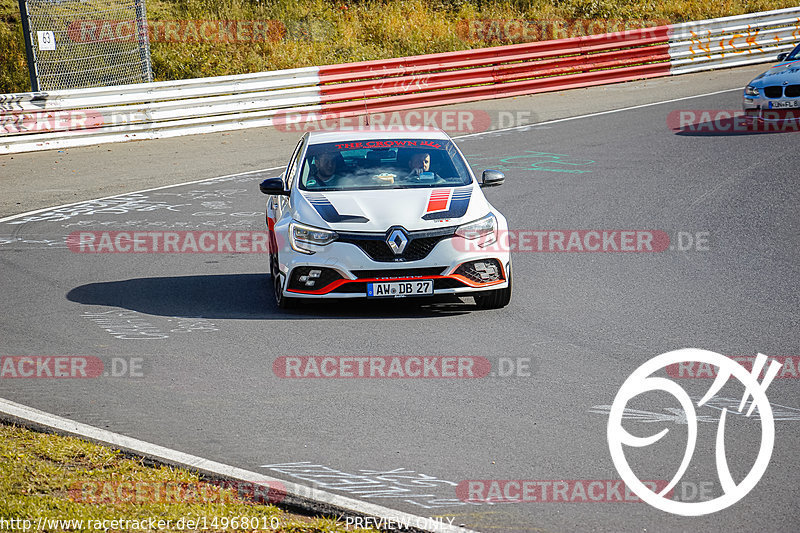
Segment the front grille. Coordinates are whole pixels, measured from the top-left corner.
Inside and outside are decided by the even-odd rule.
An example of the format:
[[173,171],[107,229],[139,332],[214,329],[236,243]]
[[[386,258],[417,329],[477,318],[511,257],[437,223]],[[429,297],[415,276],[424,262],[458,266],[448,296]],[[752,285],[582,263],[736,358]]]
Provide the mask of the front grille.
[[438,267],[415,268],[397,269],[363,270],[355,270],[351,272],[358,278],[387,278],[418,277],[437,276],[442,274],[446,267],[442,266]]
[[467,262],[459,266],[454,273],[463,276],[476,283],[482,284],[495,282],[503,279],[500,263],[494,259],[486,259]]
[[372,260],[380,262],[409,261],[414,261],[424,259],[441,239],[445,238],[443,237],[436,237],[420,238],[409,241],[402,254],[398,255],[394,254],[387,243],[383,240],[371,239],[355,239],[348,241],[362,249]]
[[800,97],[800,85],[788,85],[785,89],[785,96],[791,98]]
[[387,234],[373,234],[339,233],[338,241],[357,245],[368,257],[377,262],[396,262],[417,261],[425,258],[441,240],[454,235],[455,227],[427,231],[407,232],[409,240],[402,253],[396,256],[386,242]]
[[771,98],[780,98],[783,94],[783,87],[779,86],[768,86],[764,88],[764,93],[766,97]]
[[[304,266],[295,268],[292,272],[288,288],[289,290],[308,291],[315,291],[323,288],[335,281],[344,278],[336,271],[329,268]],[[311,275],[315,271],[319,271],[313,278]],[[313,281],[312,285],[307,284]]]

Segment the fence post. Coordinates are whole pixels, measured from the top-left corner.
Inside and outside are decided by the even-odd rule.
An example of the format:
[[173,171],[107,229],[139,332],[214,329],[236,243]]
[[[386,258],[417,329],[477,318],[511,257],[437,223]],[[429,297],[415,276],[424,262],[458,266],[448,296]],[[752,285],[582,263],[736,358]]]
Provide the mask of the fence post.
[[33,37],[31,33],[26,0],[18,0],[20,11],[24,37],[27,61],[31,85],[31,92],[39,92],[38,74],[33,47]]
[[153,82],[153,75],[152,66],[149,43],[149,26],[146,20],[146,13],[144,0],[135,0],[135,8],[137,23],[137,38],[139,45],[139,54],[142,62],[143,68],[146,72],[146,82]]

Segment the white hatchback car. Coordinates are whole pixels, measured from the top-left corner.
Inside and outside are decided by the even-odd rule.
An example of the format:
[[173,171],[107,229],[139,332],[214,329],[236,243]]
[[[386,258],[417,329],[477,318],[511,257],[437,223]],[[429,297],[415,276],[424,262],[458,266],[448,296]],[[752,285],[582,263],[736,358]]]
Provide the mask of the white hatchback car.
[[479,308],[500,308],[509,304],[512,289],[511,260],[508,250],[490,246],[509,231],[506,220],[486,199],[480,187],[501,185],[505,179],[500,171],[485,170],[479,183],[456,144],[441,130],[396,130],[389,131],[307,132],[298,143],[282,176],[262,181],[260,190],[268,195],[266,215],[270,244],[270,267],[273,289],[278,307],[285,308],[303,299],[336,298],[404,298],[446,295],[473,296]]

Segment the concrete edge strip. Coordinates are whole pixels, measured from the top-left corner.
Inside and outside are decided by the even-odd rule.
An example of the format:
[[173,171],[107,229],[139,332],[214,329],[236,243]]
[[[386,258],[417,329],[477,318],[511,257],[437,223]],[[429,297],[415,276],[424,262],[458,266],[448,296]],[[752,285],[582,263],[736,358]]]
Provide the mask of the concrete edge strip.
[[[213,461],[71,420],[0,398],[0,419],[34,429],[45,429],[49,432],[67,436],[75,436],[160,463],[190,470],[218,479],[284,487],[285,496],[280,504],[315,513],[322,513],[335,516],[359,516],[377,519],[373,523],[390,525],[385,530],[393,531],[435,533],[475,533],[466,529],[444,523],[436,523],[435,527],[429,528],[431,521],[427,518],[350,498]],[[409,528],[397,529],[397,524],[409,524]]]

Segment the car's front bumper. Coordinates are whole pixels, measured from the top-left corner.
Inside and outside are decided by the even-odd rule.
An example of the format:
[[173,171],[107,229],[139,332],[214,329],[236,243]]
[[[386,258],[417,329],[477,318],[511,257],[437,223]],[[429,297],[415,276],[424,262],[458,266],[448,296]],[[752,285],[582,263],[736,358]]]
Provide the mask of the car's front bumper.
[[[278,266],[283,278],[283,296],[298,298],[367,298],[367,283],[423,280],[434,280],[433,296],[465,294],[508,287],[510,255],[507,251],[482,251],[478,245],[456,236],[442,238],[423,259],[412,261],[375,261],[356,244],[344,242],[333,242],[312,255],[303,254],[294,250],[289,246],[282,247],[278,255]],[[316,278],[308,278],[310,270],[320,270]],[[484,266],[479,272],[475,267],[476,263]]]
[[751,96],[745,95],[743,98],[743,109],[746,117],[766,121],[773,121],[796,120],[800,115],[800,107],[775,107],[783,105],[795,105],[800,106],[800,98],[790,98],[786,97],[776,98],[767,98],[763,95],[759,96]]

